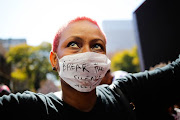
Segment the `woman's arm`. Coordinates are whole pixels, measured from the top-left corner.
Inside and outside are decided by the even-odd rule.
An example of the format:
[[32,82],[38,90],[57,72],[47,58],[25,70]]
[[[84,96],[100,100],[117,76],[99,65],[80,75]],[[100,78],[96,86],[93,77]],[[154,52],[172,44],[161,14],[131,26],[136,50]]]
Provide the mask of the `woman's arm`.
[[[180,81],[180,55],[178,59],[177,59],[173,62],[169,64],[164,67],[160,68],[156,68],[155,70],[151,71],[147,71],[134,74],[131,74],[128,76],[118,80],[114,83],[116,87],[120,88],[125,95],[129,100],[134,102],[136,104],[140,104],[144,102],[144,101],[151,102],[158,105],[163,104],[167,105],[172,104],[178,101],[180,101],[179,89]],[[148,104],[150,103],[145,103]]]

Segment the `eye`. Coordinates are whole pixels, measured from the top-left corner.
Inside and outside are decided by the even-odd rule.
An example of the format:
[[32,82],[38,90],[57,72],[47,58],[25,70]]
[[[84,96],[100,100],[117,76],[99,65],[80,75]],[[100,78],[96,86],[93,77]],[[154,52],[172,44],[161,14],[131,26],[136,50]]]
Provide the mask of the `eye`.
[[78,48],[79,48],[78,43],[76,42],[71,42],[69,43],[68,43],[67,47]]
[[103,48],[101,44],[96,44],[93,46],[93,49],[98,50],[104,49]]

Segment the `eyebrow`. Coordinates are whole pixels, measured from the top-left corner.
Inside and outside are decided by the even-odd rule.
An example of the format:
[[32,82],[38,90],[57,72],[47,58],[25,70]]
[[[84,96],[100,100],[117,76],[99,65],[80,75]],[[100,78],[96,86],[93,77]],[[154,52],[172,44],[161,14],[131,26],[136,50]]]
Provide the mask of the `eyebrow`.
[[[77,40],[83,40],[81,37],[77,36],[71,36],[69,37],[65,40],[73,38]],[[102,41],[105,45],[105,40],[103,40],[99,38],[94,38],[96,39],[92,39],[91,42],[98,41]]]
[[99,38],[95,39],[92,39],[91,42],[100,41],[102,41],[105,45],[105,43],[106,42],[101,39],[97,39]]

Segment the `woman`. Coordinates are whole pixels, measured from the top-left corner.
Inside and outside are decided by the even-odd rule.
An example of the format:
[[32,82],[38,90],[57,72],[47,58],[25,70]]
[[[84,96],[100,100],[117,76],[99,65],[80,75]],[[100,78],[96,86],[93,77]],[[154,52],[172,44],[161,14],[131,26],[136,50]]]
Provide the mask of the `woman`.
[[50,59],[53,69],[59,73],[61,80],[62,91],[45,95],[26,91],[22,94],[13,94],[0,98],[0,115],[11,114],[10,118],[20,118],[21,115],[28,115],[28,119],[39,119],[37,120],[46,119],[98,119],[120,119],[124,120],[139,119],[162,119],[163,117],[161,111],[165,107],[179,100],[179,96],[176,95],[177,92],[170,91],[169,88],[174,88],[179,83],[180,73],[180,59],[178,59],[174,62],[164,67],[149,72],[147,71],[135,74],[131,74],[119,80],[117,80],[110,85],[102,85],[98,86],[105,74],[109,69],[110,62],[106,55],[106,38],[97,23],[91,19],[86,17],[78,17],[67,24],[58,31],[53,42],[53,46],[50,55]]

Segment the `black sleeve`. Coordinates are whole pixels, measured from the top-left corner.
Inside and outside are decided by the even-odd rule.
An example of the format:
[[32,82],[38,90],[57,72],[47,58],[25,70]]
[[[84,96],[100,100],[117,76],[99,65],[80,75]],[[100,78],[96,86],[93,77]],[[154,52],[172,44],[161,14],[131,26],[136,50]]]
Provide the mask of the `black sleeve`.
[[174,104],[179,101],[180,101],[180,97],[179,92],[180,92],[179,88],[180,84],[180,55],[178,59],[162,68],[158,68],[152,71],[147,71],[134,74],[130,74],[129,76],[125,77],[114,82],[114,85],[120,89],[129,100],[131,103],[131,101],[135,103],[137,107],[140,106],[145,108],[143,109],[147,109],[149,107],[156,106],[161,107],[168,106]]
[[[23,93],[19,93],[15,94],[5,95],[1,97],[0,98],[0,114],[1,118],[11,119],[41,119],[45,117],[46,117],[47,112],[48,112],[46,108],[46,99],[43,95],[39,95],[32,92],[25,92]],[[25,117],[27,118],[24,118]]]

